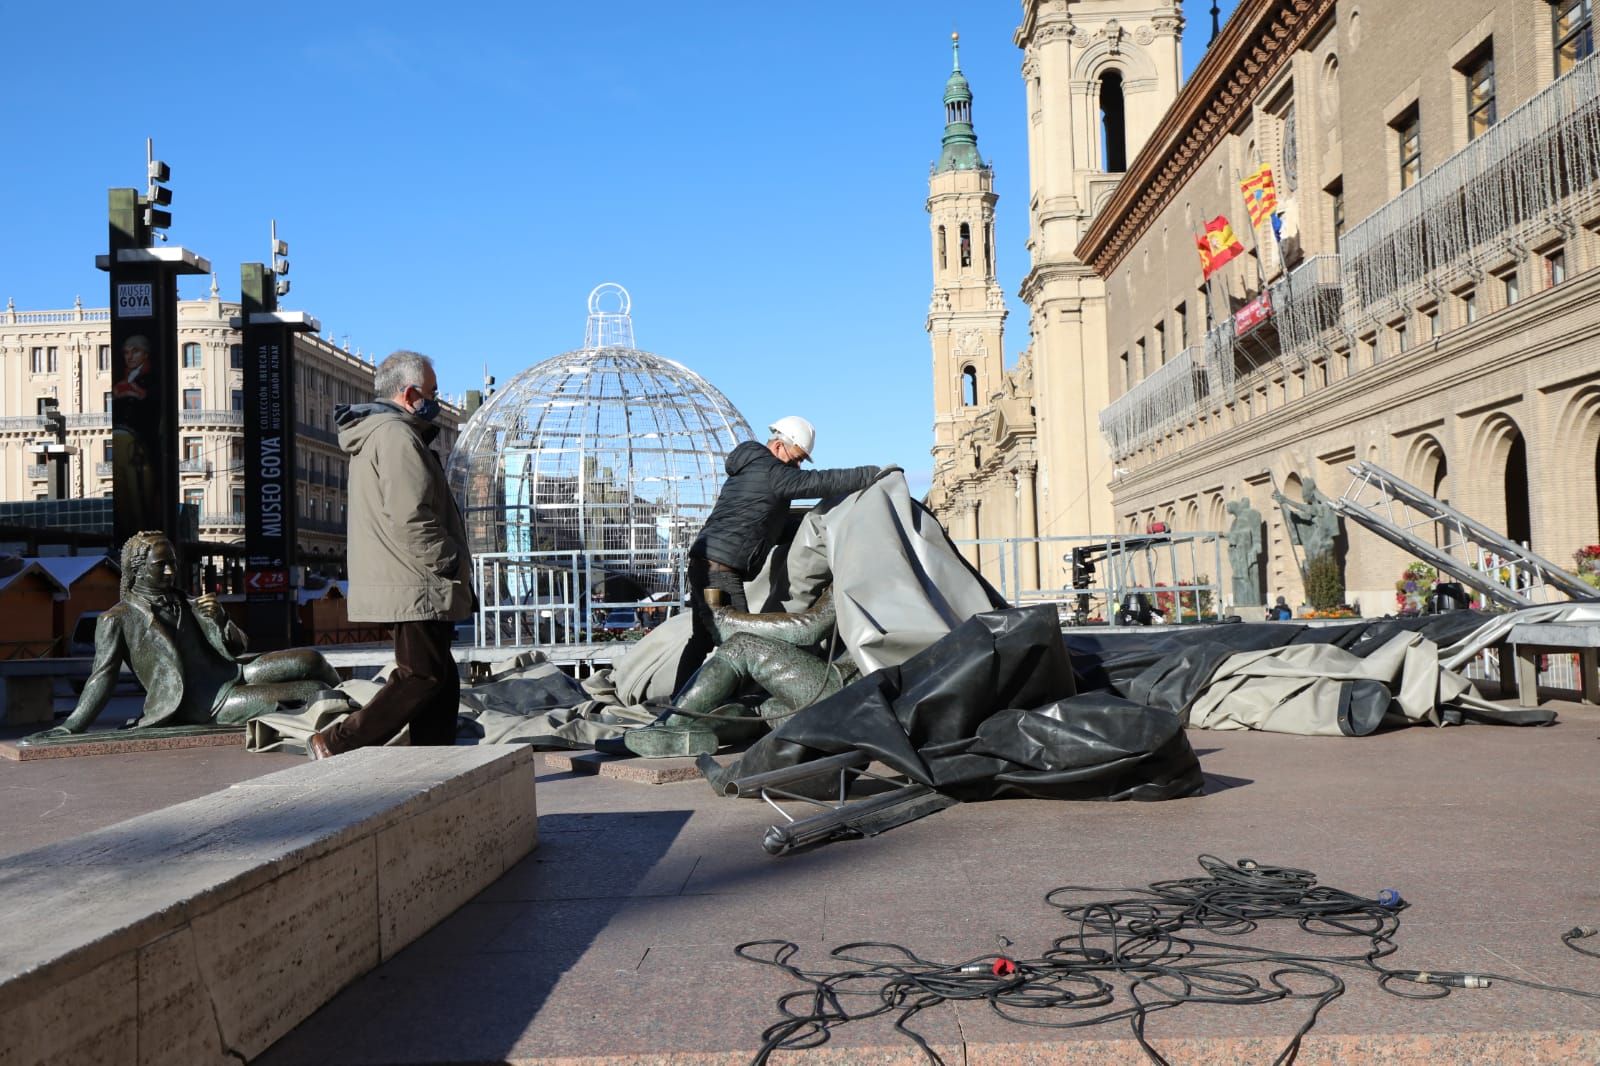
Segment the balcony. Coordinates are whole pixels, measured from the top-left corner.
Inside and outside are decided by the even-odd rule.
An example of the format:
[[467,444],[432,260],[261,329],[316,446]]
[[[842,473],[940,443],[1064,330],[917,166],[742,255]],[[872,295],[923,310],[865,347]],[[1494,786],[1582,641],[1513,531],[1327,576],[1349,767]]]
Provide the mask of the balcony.
[[243,513],[207,513],[200,516],[200,524],[202,528],[242,528],[246,522]]
[[198,474],[209,476],[212,470],[212,464],[209,459],[201,458],[182,459],[179,464],[180,474]]
[[44,418],[40,416],[11,416],[7,417],[0,417],[0,432],[33,432],[45,429],[46,424]]
[[243,426],[243,411],[220,409],[186,409],[179,412],[180,425],[208,425]]
[[296,421],[296,430],[298,434],[329,444],[337,444],[337,433],[323,429],[302,421]]
[[112,424],[112,418],[110,412],[80,412],[65,415],[67,427],[73,429],[91,429],[110,428]]
[[241,457],[239,458],[231,458],[228,463],[228,471],[231,473],[241,473],[245,467],[245,460]]
[[1405,191],[1346,232],[1342,240],[1347,320],[1380,321],[1418,302],[1426,291],[1446,290],[1471,281],[1552,229],[1572,225],[1574,201],[1592,200],[1600,183],[1600,140],[1594,133],[1600,122],[1600,57],[1592,56],[1512,111]]
[[109,477],[113,476],[114,463],[110,461],[100,461],[95,463],[95,473],[97,477]]
[[43,480],[47,478],[48,474],[48,467],[44,464],[30,464],[25,467],[25,478],[36,480]]

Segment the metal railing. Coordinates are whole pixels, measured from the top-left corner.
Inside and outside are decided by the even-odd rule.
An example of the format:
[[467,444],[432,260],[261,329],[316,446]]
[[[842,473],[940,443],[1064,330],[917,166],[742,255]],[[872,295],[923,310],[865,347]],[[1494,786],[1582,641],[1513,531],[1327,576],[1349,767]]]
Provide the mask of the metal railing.
[[114,471],[114,463],[110,461],[97,461],[95,465],[95,474],[99,477],[105,477],[112,476]]
[[609,578],[633,577],[618,569],[626,554],[572,550],[487,553],[474,555],[474,587],[479,607],[474,620],[474,643],[480,647],[519,647],[590,642],[605,634],[606,617],[616,610],[633,610],[642,627],[658,622],[684,609],[688,587],[685,557],[677,553],[661,571],[644,576],[651,584],[667,587],[650,598],[631,600],[605,599],[600,593]]
[[0,315],[9,324],[50,324],[80,321],[109,321],[110,317],[109,309],[91,309],[76,308],[64,310],[25,311],[20,312],[11,310]]
[[41,480],[47,478],[48,467],[44,464],[30,464],[25,467],[25,476],[30,479]]
[[243,426],[243,412],[226,409],[187,409],[179,412],[180,425],[211,424]]
[[180,460],[179,467],[181,473],[196,473],[208,475],[212,472],[211,460],[203,458],[193,458]]
[[242,527],[245,523],[245,517],[243,513],[205,513],[200,516],[199,522],[202,527]]
[[[1130,534],[953,540],[958,548],[972,548],[980,571],[1013,607],[1049,602],[1071,608],[1062,612],[1064,621],[1082,625],[1114,622],[1118,611],[1132,598],[1145,597],[1148,607],[1169,622],[1215,620],[1221,613],[1222,534],[1214,532]],[[1053,572],[1059,561],[1067,574],[1079,573],[1083,585],[1027,588],[1022,579],[1024,573]],[[1074,568],[1074,549],[1081,549],[1080,566]]]

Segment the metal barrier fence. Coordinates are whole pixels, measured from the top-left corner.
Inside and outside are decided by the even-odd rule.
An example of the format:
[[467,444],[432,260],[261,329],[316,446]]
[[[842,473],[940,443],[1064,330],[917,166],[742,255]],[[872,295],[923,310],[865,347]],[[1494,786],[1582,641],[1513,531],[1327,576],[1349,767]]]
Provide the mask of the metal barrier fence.
[[[473,621],[475,647],[523,647],[565,644],[585,644],[629,631],[648,629],[683,609],[687,593],[686,560],[680,552],[668,558],[668,564],[646,574],[634,574],[623,565],[637,560],[627,552],[588,552],[574,549],[524,552],[483,553],[474,556],[474,588],[478,605]],[[627,595],[631,588],[643,595]]]
[[[1170,622],[1212,620],[1220,618],[1223,534],[1213,532],[964,539],[952,542],[972,559],[1010,605],[1053,603],[1071,608],[1063,613],[1074,625],[1112,623],[1122,608],[1153,610]],[[1074,584],[1060,587],[1026,587],[1022,575],[1056,569],[1049,555],[1055,551]]]

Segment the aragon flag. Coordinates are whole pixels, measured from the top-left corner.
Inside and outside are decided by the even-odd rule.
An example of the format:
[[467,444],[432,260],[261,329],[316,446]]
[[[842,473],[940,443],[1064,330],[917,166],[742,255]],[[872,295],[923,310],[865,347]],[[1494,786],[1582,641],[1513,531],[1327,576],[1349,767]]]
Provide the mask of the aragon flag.
[[1231,228],[1225,216],[1220,215],[1206,224],[1204,236],[1196,240],[1206,242],[1207,248],[1202,254],[1203,277],[1208,278],[1213,273],[1235,257],[1243,253],[1243,247]]
[[1212,272],[1212,256],[1210,244],[1205,235],[1196,235],[1195,240],[1199,254],[1204,278],[1208,278]]
[[1266,164],[1262,164],[1252,175],[1242,181],[1240,186],[1253,230],[1258,229],[1264,221],[1276,211],[1278,205],[1272,171]]

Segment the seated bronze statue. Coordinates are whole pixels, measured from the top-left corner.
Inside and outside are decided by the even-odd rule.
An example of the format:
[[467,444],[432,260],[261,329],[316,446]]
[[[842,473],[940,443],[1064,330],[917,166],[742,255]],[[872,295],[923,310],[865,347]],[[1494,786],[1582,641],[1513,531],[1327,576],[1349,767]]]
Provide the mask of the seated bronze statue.
[[160,532],[141,532],[128,539],[121,552],[121,601],[101,616],[96,625],[94,662],[76,707],[64,724],[28,738],[33,741],[84,733],[107,705],[123,665],[127,662],[146,691],[144,714],[132,725],[139,729],[240,724],[289,704],[309,703],[322,690],[337,686],[341,678],[318,652],[303,649],[268,652],[252,659],[240,659],[248,639],[227,617],[215,595],[205,594],[191,601],[175,588],[177,558],[169,539]]
[[[823,645],[833,634],[836,618],[830,589],[803,613],[744,613],[723,606],[713,610],[719,644],[671,702],[674,708],[648,727],[629,731],[621,739],[630,752],[646,757],[668,757],[714,753],[719,744],[749,734],[753,725],[759,730],[836,692],[859,676],[859,668],[843,650],[831,657]],[[767,694],[753,717],[736,697],[752,683]]]

